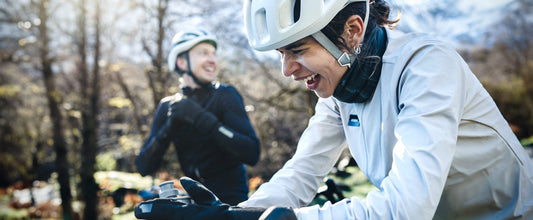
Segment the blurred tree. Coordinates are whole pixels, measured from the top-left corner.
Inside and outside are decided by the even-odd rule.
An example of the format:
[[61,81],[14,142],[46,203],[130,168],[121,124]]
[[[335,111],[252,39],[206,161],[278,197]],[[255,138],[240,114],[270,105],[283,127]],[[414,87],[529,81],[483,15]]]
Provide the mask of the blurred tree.
[[[279,66],[279,61],[276,59],[264,59],[260,60],[253,51],[247,51],[252,59],[243,61],[248,66],[245,71],[247,76],[252,79],[243,79],[243,76],[233,77],[232,83],[238,88],[242,88],[242,94],[248,101],[247,103],[253,106],[253,110],[249,113],[262,144],[261,159],[257,165],[249,168],[249,172],[254,176],[260,176],[265,179],[269,179],[273,173],[280,169],[287,160],[291,158],[296,149],[299,138],[306,126],[309,119],[314,113],[314,107],[318,99],[315,93],[308,89],[301,83],[293,82],[292,80],[284,79]],[[242,62],[242,57],[240,61],[235,60],[234,62]]]
[[[13,58],[13,54],[6,49],[1,51],[4,55],[0,67],[0,107],[0,135],[0,170],[0,186],[6,186],[15,180],[22,180],[26,182],[31,181],[32,177],[28,152],[33,151],[26,147],[33,143],[31,138],[25,135],[24,130],[30,129],[31,125],[29,122],[21,118],[22,114],[21,109],[24,108],[24,88],[21,81],[27,80],[27,77],[16,77],[21,71],[15,63],[5,62]],[[38,118],[40,115],[36,114],[34,117]]]
[[86,18],[89,17],[87,12],[88,2],[84,0],[80,0],[77,5],[79,8],[78,23],[79,33],[77,46],[80,59],[78,66],[81,77],[79,77],[81,106],[82,132],[81,159],[82,159],[80,175],[81,179],[81,194],[85,203],[83,215],[85,219],[97,219],[98,215],[97,206],[98,199],[97,196],[98,186],[95,181],[94,177],[96,162],[96,156],[98,149],[98,124],[100,89],[100,69],[99,65],[100,61],[100,23],[101,15],[100,0],[96,0],[91,2],[94,6],[94,34],[89,36],[94,37],[92,48],[92,74],[89,74],[89,70],[87,62],[88,58],[88,54],[86,49],[88,36]]
[[503,18],[500,25],[494,28],[493,33],[496,37],[495,43],[490,48],[477,48],[468,52],[463,52],[463,54],[473,69],[494,99],[502,113],[511,125],[517,135],[520,139],[533,136],[533,100],[533,53],[533,39],[530,37],[533,33],[533,22],[532,18],[533,10],[533,2],[529,1],[519,0],[516,9]]
[[[155,29],[156,36],[148,39],[144,38],[142,40],[142,46],[144,51],[150,58],[152,65],[147,68],[145,72],[148,79],[149,87],[151,89],[154,109],[150,112],[154,112],[160,100],[168,94],[167,90],[169,86],[168,82],[169,75],[168,71],[164,71],[163,67],[166,63],[164,61],[163,46],[163,42],[165,38],[165,24],[169,0],[157,0],[157,4],[154,8],[145,1],[138,1],[136,6],[140,6],[148,15],[152,15],[150,19],[156,19],[157,23],[156,30]],[[155,49],[151,47],[151,39],[155,39]]]
[[8,34],[3,33],[0,37],[0,88],[0,135],[0,186],[6,186],[16,181],[22,181],[30,184],[34,179],[45,180],[49,177],[52,171],[45,166],[53,164],[54,158],[47,156],[54,153],[51,147],[52,142],[50,130],[50,120],[47,108],[42,77],[35,69],[33,61],[38,60],[35,34],[36,28],[40,21],[30,17],[36,17],[36,13],[30,2],[7,1],[1,3],[0,20],[3,30],[7,30]]
[[32,0],[32,5],[36,7],[38,17],[40,21],[40,25],[38,27],[39,34],[38,34],[40,66],[46,90],[46,95],[50,112],[50,116],[53,126],[53,143],[56,154],[56,167],[58,174],[58,181],[60,185],[60,191],[62,203],[63,217],[65,219],[72,219],[72,208],[71,204],[72,198],[70,184],[69,166],[67,158],[67,148],[62,123],[63,117],[59,106],[60,106],[62,98],[62,94],[56,87],[53,70],[52,69],[52,62],[49,45],[50,42],[48,24],[50,12],[50,0]]
[[241,92],[251,121],[261,142],[261,158],[257,165],[246,169],[250,176],[260,176],[264,179],[269,179],[295,152],[297,143],[301,134],[307,125],[308,120],[314,113],[314,106],[318,98],[313,91],[307,89],[303,83],[299,83],[283,76],[277,52],[256,52],[249,46],[247,38],[243,31],[243,22],[242,11],[234,9],[242,7],[241,3],[229,0],[221,0],[207,5],[203,4],[197,4],[208,17],[203,17],[204,22],[199,25],[205,25],[213,30],[219,41],[217,53],[219,58],[219,80],[223,83],[232,84]]

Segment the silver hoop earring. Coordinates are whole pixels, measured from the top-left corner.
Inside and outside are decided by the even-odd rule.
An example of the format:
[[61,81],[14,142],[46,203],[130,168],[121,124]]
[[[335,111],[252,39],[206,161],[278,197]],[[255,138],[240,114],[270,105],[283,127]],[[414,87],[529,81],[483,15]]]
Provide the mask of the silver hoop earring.
[[359,53],[360,55],[361,49],[359,44],[356,48],[354,45],[354,54],[358,55]]

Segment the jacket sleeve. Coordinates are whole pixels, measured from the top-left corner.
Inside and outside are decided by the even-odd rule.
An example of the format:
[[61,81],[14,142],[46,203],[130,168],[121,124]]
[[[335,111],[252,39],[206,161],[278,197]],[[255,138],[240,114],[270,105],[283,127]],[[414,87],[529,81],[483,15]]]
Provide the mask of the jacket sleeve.
[[339,114],[335,107],[334,102],[330,99],[319,99],[316,108],[315,115],[310,119],[309,124],[301,137],[294,155],[267,183],[262,184],[256,192],[246,201],[238,205],[240,206],[257,207],[281,206],[299,207],[307,204],[312,201],[323,179],[331,170],[345,147],[345,141],[343,129]]
[[148,137],[145,141],[135,161],[137,169],[142,176],[150,175],[154,173],[159,167],[164,155],[168,148],[170,144],[170,138],[168,135],[168,130],[170,126],[169,121],[171,120],[167,120],[168,105],[168,101],[162,100],[157,107],[155,115],[152,124],[151,131]]
[[232,87],[228,87],[229,89],[221,95],[220,100],[223,100],[223,106],[224,112],[222,117],[218,119],[220,122],[215,131],[213,137],[217,143],[225,149],[229,153],[242,162],[249,165],[254,165],[258,162],[260,154],[260,143],[252,126],[244,107],[242,98],[236,89]]
[[[328,203],[321,208],[317,206],[304,208],[297,210],[301,219],[400,219],[432,219],[439,203],[452,162],[458,136],[458,129],[463,109],[467,100],[465,91],[468,85],[467,74],[471,74],[466,65],[455,51],[442,45],[430,45],[419,49],[406,66],[398,84],[398,119],[393,130],[398,140],[392,152],[392,166],[388,174],[381,183],[378,190],[370,192],[364,200],[354,198],[343,200],[332,205]],[[378,160],[381,158],[371,158],[371,160]]]

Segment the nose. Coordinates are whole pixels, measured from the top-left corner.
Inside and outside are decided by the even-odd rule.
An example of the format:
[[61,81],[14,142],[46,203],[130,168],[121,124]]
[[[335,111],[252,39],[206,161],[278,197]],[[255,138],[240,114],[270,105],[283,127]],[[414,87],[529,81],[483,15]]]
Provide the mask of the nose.
[[217,58],[216,54],[210,54],[208,57],[208,61],[216,64],[217,62]]
[[282,61],[282,71],[284,76],[289,77],[294,74],[296,73],[296,72],[300,67],[300,65],[293,59],[289,56],[283,56]]

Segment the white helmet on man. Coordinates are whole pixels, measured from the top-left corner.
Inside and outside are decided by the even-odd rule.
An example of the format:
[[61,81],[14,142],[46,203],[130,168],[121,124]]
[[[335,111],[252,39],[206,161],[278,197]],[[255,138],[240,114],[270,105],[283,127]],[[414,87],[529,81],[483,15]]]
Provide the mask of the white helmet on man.
[[244,20],[250,45],[255,49],[261,51],[273,50],[287,45],[310,35],[317,33],[327,25],[336,15],[340,11],[347,5],[353,2],[366,2],[366,13],[364,21],[364,28],[366,29],[369,11],[369,0],[270,0],[244,0]]
[[168,61],[169,71],[173,73],[176,69],[176,60],[179,55],[189,50],[193,47],[200,43],[205,42],[212,44],[216,50],[217,46],[216,37],[207,31],[202,29],[196,29],[178,32],[179,33],[175,34],[171,42],[171,49],[168,56]]

